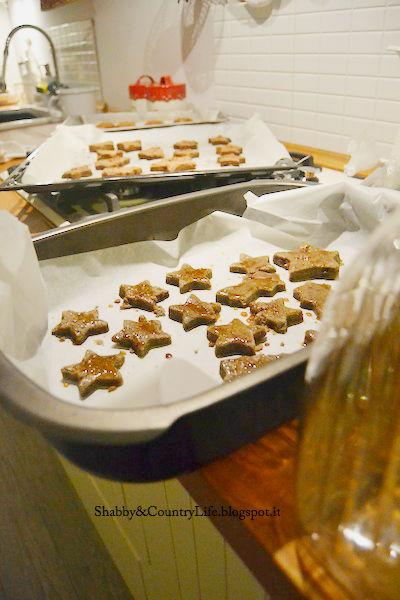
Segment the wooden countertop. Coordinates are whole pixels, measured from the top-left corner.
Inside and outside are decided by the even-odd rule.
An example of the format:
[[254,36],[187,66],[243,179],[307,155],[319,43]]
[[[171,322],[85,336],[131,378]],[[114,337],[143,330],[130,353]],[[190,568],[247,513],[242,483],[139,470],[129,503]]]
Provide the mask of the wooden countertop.
[[[0,192],[0,210],[6,210],[14,215],[28,226],[32,234],[36,234],[51,229],[53,226],[42,214],[31,206],[21,195],[15,192],[2,191],[4,192]],[[19,158],[5,163],[0,163],[0,170],[4,171],[13,166],[17,165],[20,161]]]
[[[282,600],[293,600],[306,597],[318,600],[344,600],[343,594],[321,567],[303,560],[301,569],[297,556],[296,548],[301,548],[300,533],[295,514],[295,499],[294,488],[297,439],[296,422],[291,422],[267,434],[255,443],[248,445],[196,472],[180,478],[181,482],[199,505],[208,506],[229,505],[235,508],[280,508],[280,517],[247,519],[241,520],[224,517],[210,517],[213,522],[264,587],[273,597]],[[1,192],[0,197],[0,209],[8,210],[28,225],[33,234],[51,228],[51,224],[15,192]],[[287,150],[313,154],[316,165],[343,171],[349,156],[294,144],[286,143]],[[2,165],[3,170],[13,163]]]

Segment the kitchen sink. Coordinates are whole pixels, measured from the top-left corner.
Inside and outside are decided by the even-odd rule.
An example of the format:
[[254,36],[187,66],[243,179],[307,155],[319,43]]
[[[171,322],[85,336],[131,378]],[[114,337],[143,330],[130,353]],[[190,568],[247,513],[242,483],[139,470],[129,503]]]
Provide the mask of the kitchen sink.
[[28,105],[10,109],[4,109],[0,110],[0,130],[4,130],[14,128],[26,127],[34,125],[40,125],[52,122],[60,119],[54,119],[48,109],[45,108]]

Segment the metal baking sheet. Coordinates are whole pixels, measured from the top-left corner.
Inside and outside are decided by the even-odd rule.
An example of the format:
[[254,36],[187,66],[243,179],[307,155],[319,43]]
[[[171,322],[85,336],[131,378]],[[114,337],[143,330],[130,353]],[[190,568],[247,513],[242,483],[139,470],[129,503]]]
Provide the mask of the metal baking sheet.
[[[129,177],[102,178],[100,172],[93,177],[76,180],[62,179],[61,174],[72,167],[84,164],[94,165],[95,155],[88,151],[88,144],[109,139],[115,142],[137,138],[136,132],[116,133],[105,133],[90,126],[72,127],[60,126],[55,133],[20,165],[0,187],[0,190],[14,190],[23,189],[29,192],[47,192],[89,189],[108,190],[131,184],[150,185],[191,180],[201,188],[204,180],[212,179],[216,181],[215,185],[220,185],[222,181],[229,182],[231,178],[243,177],[246,181],[252,178],[268,177],[276,170],[290,170],[294,166],[276,165],[277,160],[290,157],[284,146],[278,142],[264,122],[255,116],[242,124],[206,125],[175,126],[173,135],[169,129],[143,131],[141,137],[144,147],[159,145],[163,147],[165,155],[169,155],[174,141],[191,138],[199,141],[200,158],[194,160],[197,166],[196,170],[177,173],[159,173],[150,171],[151,161],[137,159],[136,153],[129,153],[131,164],[139,166],[145,171],[142,175]],[[242,145],[247,163],[238,167],[217,167],[215,150],[207,143],[208,137],[217,134],[228,135],[233,141]]]
[[[186,400],[159,407],[114,410],[73,405],[59,401],[16,368],[5,355],[0,353],[1,399],[17,414],[40,429],[60,451],[83,467],[106,476],[126,480],[148,480],[170,477],[195,468],[258,437],[268,430],[295,416],[308,348],[285,357],[249,376],[228,384],[221,385]],[[57,229],[35,237],[34,242],[39,259],[68,255],[142,240],[155,239],[165,240],[174,239],[182,228],[217,209],[240,216],[247,207],[242,194],[249,189],[261,194],[297,186],[272,182],[257,182],[252,185],[239,185],[163,200],[157,203],[87,220],[81,223]],[[141,423],[139,438],[137,424]]]
[[[228,384],[221,384],[180,401],[158,406],[117,408],[91,407],[63,402],[23,373],[6,355],[0,352],[0,398],[18,416],[37,428],[66,456],[85,469],[113,479],[140,481],[168,478],[196,468],[249,442],[297,415],[299,399],[303,392],[305,365],[311,349],[305,348],[294,352],[245,377]],[[95,218],[35,236],[34,243],[39,260],[72,256],[83,253],[149,240],[174,240],[183,228],[217,211],[248,218],[269,229],[271,244],[290,249],[300,239],[335,249],[336,240],[341,237],[339,249],[346,265],[374,227],[400,204],[399,193],[391,190],[377,190],[346,182],[324,186],[303,187],[285,183],[258,181],[194,193]]]

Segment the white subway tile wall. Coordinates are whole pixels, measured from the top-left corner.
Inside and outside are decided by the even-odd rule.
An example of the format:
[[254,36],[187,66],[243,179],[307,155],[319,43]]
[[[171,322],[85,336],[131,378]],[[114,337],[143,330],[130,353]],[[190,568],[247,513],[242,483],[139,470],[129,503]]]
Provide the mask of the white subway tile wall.
[[343,152],[347,152],[349,140],[366,132],[376,142],[380,156],[388,156],[400,124],[400,57],[387,51],[389,45],[400,45],[400,0],[275,0],[269,8],[255,9],[238,0],[229,0],[225,6],[214,6],[211,11],[214,35],[215,99],[219,108],[231,116],[246,118],[257,112],[268,122],[274,132],[281,140]]

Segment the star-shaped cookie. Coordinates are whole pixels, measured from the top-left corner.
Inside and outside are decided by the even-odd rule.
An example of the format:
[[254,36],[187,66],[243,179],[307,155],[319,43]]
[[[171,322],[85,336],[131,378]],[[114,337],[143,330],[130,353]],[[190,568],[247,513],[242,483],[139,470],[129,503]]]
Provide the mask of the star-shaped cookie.
[[246,375],[267,364],[277,359],[279,356],[269,356],[261,354],[255,356],[243,356],[231,359],[222,360],[220,364],[220,375],[224,382],[230,382],[239,377]]
[[130,166],[105,168],[102,171],[102,178],[115,177],[127,177],[139,175],[142,173],[142,169],[140,167],[128,165]]
[[120,150],[100,150],[102,149],[98,150],[97,149],[97,153],[98,159],[109,159],[123,156],[123,152]]
[[107,159],[105,158],[98,159],[95,164],[95,166],[97,170],[101,170],[107,168],[112,168],[121,167],[128,164],[129,163],[129,159],[130,158],[117,156],[117,157]]
[[106,141],[102,142],[96,143],[89,145],[89,151],[92,152],[96,152],[99,150],[114,150],[114,143],[111,141]]
[[122,330],[112,336],[112,340],[120,346],[133,349],[137,356],[143,358],[151,349],[171,344],[171,336],[162,330],[160,321],[156,320],[147,320],[145,316],[140,316],[138,321],[124,320]]
[[172,285],[179,286],[180,293],[184,293],[196,289],[211,289],[212,270],[207,268],[194,268],[187,264],[183,264],[178,271],[167,273],[166,278],[166,283]]
[[198,142],[194,140],[184,140],[174,143],[174,149],[184,149],[182,150],[189,149],[197,149],[198,147]]
[[241,155],[229,154],[225,154],[218,157],[217,162],[222,166],[238,166],[246,162],[245,157]]
[[73,168],[67,171],[62,174],[62,178],[71,179],[78,179],[86,177],[91,177],[92,175],[92,170],[86,165],[82,166]]
[[185,331],[188,331],[201,325],[209,325],[216,322],[219,316],[221,309],[221,305],[217,303],[209,303],[201,301],[197,296],[191,294],[186,302],[180,305],[171,305],[169,308],[169,316],[171,319],[182,323]]
[[294,289],[293,294],[294,298],[300,301],[300,306],[303,308],[310,309],[314,311],[318,319],[320,319],[322,315],[325,302],[331,289],[331,286],[327,284],[320,284],[309,282]]
[[121,352],[117,354],[104,356],[97,354],[89,349],[85,354],[81,362],[71,365],[63,367],[61,371],[64,378],[69,381],[76,382],[81,396],[85,397],[98,388],[111,388],[122,385],[123,381],[122,377],[118,370],[124,364],[124,354]]
[[99,318],[98,309],[84,312],[66,311],[62,311],[62,318],[59,324],[52,329],[52,334],[61,337],[69,337],[75,345],[80,345],[90,336],[107,332],[109,329],[107,322]]
[[301,281],[309,279],[336,279],[339,273],[340,263],[340,257],[338,251],[327,251],[307,244],[303,244],[297,249],[291,251],[274,253],[273,262],[289,271],[289,281]]
[[215,346],[215,356],[220,357],[238,354],[243,355],[254,355],[256,352],[256,344],[260,343],[265,337],[267,332],[267,328],[262,326],[248,326],[239,319],[235,319],[228,324],[218,326],[214,325],[207,328],[207,337],[210,342],[210,345]]
[[230,138],[219,135],[220,136],[210,137],[208,140],[210,144],[215,145],[225,145],[230,143],[231,141],[231,139]]
[[195,170],[197,164],[188,157],[180,157],[178,158],[164,159],[156,162],[151,165],[150,170],[153,171],[167,172],[171,173],[184,171]]
[[120,150],[127,152],[138,151],[142,150],[142,144],[140,140],[135,140],[131,141],[125,141],[117,143],[117,148]]
[[222,155],[227,155],[231,154],[236,155],[241,155],[243,150],[243,148],[239,146],[232,144],[225,144],[227,145],[218,146],[216,149],[216,153]]
[[248,276],[239,284],[221,289],[216,293],[216,301],[229,306],[244,308],[250,305],[250,303],[260,297],[269,297],[275,295],[277,292],[285,290],[285,284],[276,273],[257,272],[252,276]]
[[139,151],[138,156],[141,159],[151,160],[164,158],[164,153],[161,147],[151,147],[145,150]]
[[176,158],[182,158],[180,157],[189,158],[195,158],[199,157],[199,151],[195,149],[176,149],[175,151],[174,149],[173,157]]
[[295,325],[303,322],[303,315],[300,309],[289,308],[285,306],[286,299],[280,298],[267,303],[263,302],[251,303],[250,308],[251,314],[254,315],[254,323],[267,326],[271,329],[278,333],[286,333],[289,326]]
[[246,254],[242,253],[240,255],[240,262],[234,263],[230,265],[230,271],[237,273],[250,274],[254,273],[258,271],[262,271],[268,273],[272,273],[276,271],[275,267],[269,263],[269,256],[262,256],[252,257]]
[[123,301],[120,309],[139,308],[152,312],[159,316],[161,316],[165,314],[163,307],[158,307],[157,304],[165,299],[169,296],[169,292],[161,288],[154,286],[147,280],[135,285],[122,284],[119,290],[119,294]]

